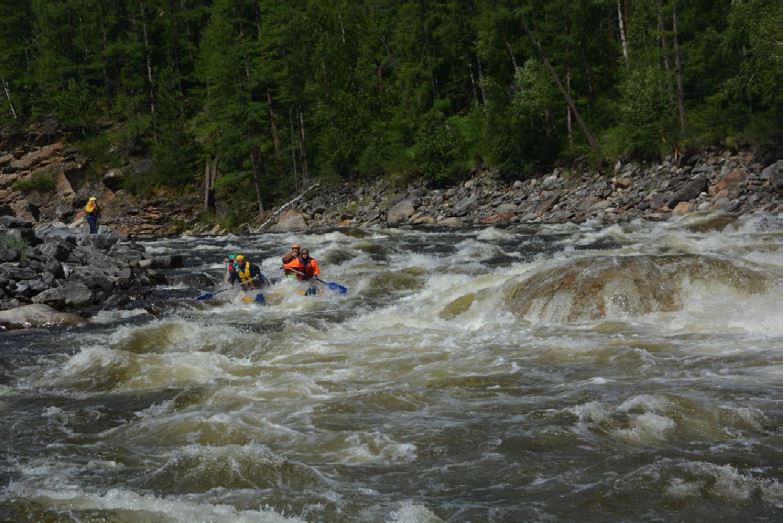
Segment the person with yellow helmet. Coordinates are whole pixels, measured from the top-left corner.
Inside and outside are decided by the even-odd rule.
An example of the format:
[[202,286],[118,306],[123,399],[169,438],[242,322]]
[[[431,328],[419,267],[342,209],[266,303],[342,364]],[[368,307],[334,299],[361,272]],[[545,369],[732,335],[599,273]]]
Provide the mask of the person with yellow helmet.
[[235,264],[234,269],[230,274],[228,282],[232,285],[238,282],[241,284],[244,290],[248,290],[257,289],[269,286],[269,281],[257,265],[252,263],[242,255],[238,254],[234,260]]
[[97,202],[97,198],[95,196],[91,196],[88,201],[84,208],[85,216],[90,228],[90,234],[96,234],[98,231],[98,220],[100,212]]

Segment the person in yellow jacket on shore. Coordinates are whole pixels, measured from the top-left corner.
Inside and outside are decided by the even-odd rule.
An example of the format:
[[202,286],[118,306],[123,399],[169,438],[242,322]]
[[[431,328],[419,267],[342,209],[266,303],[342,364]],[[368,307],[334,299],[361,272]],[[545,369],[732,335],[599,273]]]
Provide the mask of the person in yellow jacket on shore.
[[100,212],[97,202],[97,198],[95,196],[91,196],[88,201],[84,208],[85,216],[90,228],[90,234],[96,234],[98,231],[98,220]]

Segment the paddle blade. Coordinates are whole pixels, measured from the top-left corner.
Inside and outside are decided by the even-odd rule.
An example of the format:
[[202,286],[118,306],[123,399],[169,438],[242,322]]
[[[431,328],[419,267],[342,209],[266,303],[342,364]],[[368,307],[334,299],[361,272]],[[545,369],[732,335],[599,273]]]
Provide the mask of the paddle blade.
[[205,293],[195,298],[198,300],[202,300],[200,301],[212,299],[211,298],[214,296],[214,293]]
[[337,291],[341,294],[347,294],[348,290],[346,287],[339,284],[335,282],[328,282],[328,288],[331,290]]

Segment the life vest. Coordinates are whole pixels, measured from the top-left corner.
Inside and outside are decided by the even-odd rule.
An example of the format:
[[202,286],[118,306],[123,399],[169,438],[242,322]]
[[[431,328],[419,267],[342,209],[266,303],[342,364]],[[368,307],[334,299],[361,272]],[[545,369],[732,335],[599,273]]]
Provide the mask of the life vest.
[[88,214],[93,214],[97,211],[97,207],[96,203],[92,201],[88,201],[84,208],[84,211]]
[[254,285],[253,277],[251,275],[251,263],[246,261],[244,267],[236,266],[235,270],[236,270],[241,282],[244,287],[248,288],[252,288]]
[[311,279],[315,274],[317,266],[312,258],[309,258],[307,262],[301,262],[301,272],[305,275],[305,279]]

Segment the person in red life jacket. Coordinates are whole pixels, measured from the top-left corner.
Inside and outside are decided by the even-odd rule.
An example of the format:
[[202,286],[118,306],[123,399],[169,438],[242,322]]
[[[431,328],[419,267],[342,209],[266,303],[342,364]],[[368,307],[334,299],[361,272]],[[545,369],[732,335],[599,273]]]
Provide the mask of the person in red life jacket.
[[298,257],[294,258],[291,262],[284,264],[283,268],[297,274],[297,280],[310,280],[319,276],[320,270],[317,261],[313,258],[310,257],[308,249],[301,249]]
[[224,276],[224,281],[229,282],[231,278],[232,273],[236,271],[236,253],[230,253],[226,259],[223,260],[226,265],[226,270]]
[[239,281],[245,290],[257,289],[269,286],[269,281],[257,265],[253,264],[242,255],[237,255],[235,259],[236,264],[229,278],[229,282],[232,286]]
[[88,201],[84,208],[85,216],[90,228],[90,234],[96,234],[98,231],[98,223],[97,223],[100,213],[96,197],[91,196]]
[[[300,246],[297,242],[291,245],[291,250],[282,257],[282,264],[285,265],[290,263],[296,259],[299,255],[300,250]],[[290,270],[284,269],[284,273],[286,277],[294,277],[297,275]]]

